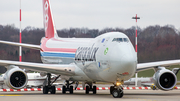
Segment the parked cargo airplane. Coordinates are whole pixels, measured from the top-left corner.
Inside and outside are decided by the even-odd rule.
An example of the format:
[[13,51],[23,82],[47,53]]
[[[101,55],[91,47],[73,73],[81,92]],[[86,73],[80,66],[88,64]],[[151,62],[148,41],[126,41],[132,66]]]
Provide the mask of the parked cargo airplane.
[[147,69],[154,68],[156,72],[153,77],[154,83],[159,89],[166,90],[171,90],[176,85],[177,79],[175,74],[171,71],[164,68],[164,66],[168,66],[180,63],[180,60],[173,60],[157,62],[145,63],[137,64],[137,57],[134,49],[132,44],[129,39],[126,35],[120,32],[109,32],[101,35],[95,38],[64,38],[58,37],[53,20],[49,0],[43,0],[43,8],[44,22],[45,36],[46,37],[42,38],[40,46],[37,45],[23,44],[12,42],[0,41],[2,43],[14,45],[19,46],[23,46],[28,48],[32,48],[40,50],[42,62],[45,64],[40,63],[20,62],[16,61],[0,60],[0,65],[5,66],[8,70],[5,75],[5,82],[10,88],[14,89],[18,89],[22,88],[26,85],[28,80],[27,75],[21,68],[26,68],[24,69],[47,73],[48,83],[43,88],[43,94],[48,94],[49,91],[51,94],[55,94],[56,92],[55,88],[50,81],[51,73],[56,74],[61,76],[61,78],[66,80],[66,85],[63,86],[62,94],[67,92],[73,93],[73,87],[69,81],[75,82],[80,81],[84,82],[89,85],[86,88],[86,95],[91,91],[96,95],[96,86],[93,86],[93,83],[98,82],[109,82],[115,85],[110,87],[110,93],[116,98],[123,96],[123,91],[122,86],[124,81],[130,79],[136,72]]

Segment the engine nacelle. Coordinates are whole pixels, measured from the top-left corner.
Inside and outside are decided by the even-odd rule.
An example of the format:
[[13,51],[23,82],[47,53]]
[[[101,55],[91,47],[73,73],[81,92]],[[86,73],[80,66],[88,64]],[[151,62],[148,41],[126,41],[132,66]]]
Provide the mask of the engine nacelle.
[[159,89],[169,91],[167,90],[172,90],[175,85],[176,85],[177,79],[176,75],[171,71],[167,69],[164,68],[166,67],[158,67],[159,70],[153,75],[153,79],[154,83]]
[[12,65],[8,67],[12,68],[10,69],[5,73],[4,78],[4,82],[9,88],[14,89],[20,89],[26,86],[26,85],[28,81],[28,76],[27,75],[23,70],[16,66],[12,66]]

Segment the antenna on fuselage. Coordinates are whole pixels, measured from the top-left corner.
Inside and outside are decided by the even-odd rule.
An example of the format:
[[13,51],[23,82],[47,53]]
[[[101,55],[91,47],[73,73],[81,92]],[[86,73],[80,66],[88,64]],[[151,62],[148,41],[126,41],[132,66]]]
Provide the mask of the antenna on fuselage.
[[[136,20],[136,29],[135,33],[136,31],[135,38],[135,48],[137,60],[138,62],[137,51],[137,19],[140,19],[140,17],[137,17],[137,13],[135,17],[133,17],[131,18]],[[136,77],[135,86],[137,86],[137,71],[136,73]]]

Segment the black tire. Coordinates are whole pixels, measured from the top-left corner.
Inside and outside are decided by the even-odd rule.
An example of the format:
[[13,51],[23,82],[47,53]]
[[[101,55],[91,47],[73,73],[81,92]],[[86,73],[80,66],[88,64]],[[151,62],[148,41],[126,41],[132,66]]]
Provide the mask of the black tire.
[[70,94],[73,94],[73,86],[70,86]]
[[86,86],[86,94],[89,94],[89,86]]
[[63,86],[62,91],[63,94],[67,93],[66,92],[66,86]]
[[57,87],[53,86],[51,88],[51,94],[55,94],[56,92],[56,88]]
[[119,98],[120,96],[120,91],[118,90],[113,90],[112,95],[114,98]]
[[110,93],[111,95],[114,90],[115,89],[114,86],[110,86]]
[[96,94],[96,86],[93,86],[93,94]]
[[119,96],[119,98],[122,98],[124,94],[123,91],[122,91]]
[[48,86],[43,86],[43,94],[48,94],[49,88],[48,90]]

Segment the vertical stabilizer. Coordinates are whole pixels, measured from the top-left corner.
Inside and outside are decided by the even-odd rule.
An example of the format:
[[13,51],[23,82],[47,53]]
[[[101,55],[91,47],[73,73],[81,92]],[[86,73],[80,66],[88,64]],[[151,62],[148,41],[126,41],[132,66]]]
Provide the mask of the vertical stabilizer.
[[57,38],[58,37],[54,23],[52,14],[49,0],[43,0],[43,18],[44,22],[45,36],[47,38],[54,38],[52,37]]

